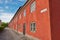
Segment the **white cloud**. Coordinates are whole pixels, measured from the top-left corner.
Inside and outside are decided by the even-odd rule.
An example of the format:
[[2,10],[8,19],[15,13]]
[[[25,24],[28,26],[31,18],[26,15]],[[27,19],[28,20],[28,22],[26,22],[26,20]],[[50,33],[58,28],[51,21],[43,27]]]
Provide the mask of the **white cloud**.
[[5,4],[6,3],[12,2],[12,0],[5,0]]
[[5,0],[5,3],[8,3],[8,0]]
[[0,8],[0,12],[3,12],[5,10],[1,9]]
[[16,4],[18,3],[11,1],[13,0],[5,0],[5,4],[9,3],[12,4]]
[[2,21],[3,22],[9,22],[12,18],[14,14],[12,13],[0,13],[0,18]]
[[7,6],[4,7],[7,9],[9,9],[9,7]]

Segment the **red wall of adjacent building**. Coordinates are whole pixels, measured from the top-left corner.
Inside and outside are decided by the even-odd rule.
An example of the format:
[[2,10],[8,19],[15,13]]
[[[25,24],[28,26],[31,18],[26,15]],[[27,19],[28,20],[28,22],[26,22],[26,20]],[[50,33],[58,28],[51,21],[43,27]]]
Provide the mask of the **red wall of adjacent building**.
[[50,8],[50,13],[51,19],[50,17],[51,21],[51,28],[52,40],[60,40],[60,0],[50,0],[50,6],[51,10]]
[[[51,31],[50,24],[50,20],[49,7],[49,1],[47,0],[37,0],[39,1],[35,0],[36,2],[36,10],[35,11],[31,13],[30,10],[30,5],[31,5],[33,1],[31,1],[28,5],[24,7],[24,10],[23,8],[21,12],[19,9],[18,14],[16,17],[18,17],[18,21],[14,23],[13,22],[14,28],[16,31],[15,27],[16,29],[16,25],[19,25],[22,27],[18,28],[18,32],[22,32],[23,34],[23,24],[26,23],[26,34],[30,35],[31,36],[35,37],[41,40],[51,40]],[[30,24],[32,21],[36,23],[36,32],[31,32],[30,29]],[[42,13],[40,11],[45,8],[46,8],[47,8],[47,11]],[[23,16],[24,14],[23,15],[25,9],[26,11],[26,16],[25,17]],[[21,15],[21,20],[20,17],[20,13]],[[15,18],[14,20],[16,20]],[[12,21],[13,21],[13,20],[12,19]],[[19,26],[17,26],[17,27],[18,27]]]

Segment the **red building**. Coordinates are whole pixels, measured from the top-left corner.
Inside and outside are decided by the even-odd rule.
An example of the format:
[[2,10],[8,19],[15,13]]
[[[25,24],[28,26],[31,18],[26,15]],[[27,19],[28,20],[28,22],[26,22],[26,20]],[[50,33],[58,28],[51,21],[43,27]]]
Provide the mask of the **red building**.
[[27,1],[24,5],[20,7],[12,19],[9,24],[9,27],[12,28],[12,29],[17,31],[25,35],[28,35],[32,37],[36,38],[40,40],[60,40],[60,30],[59,32],[60,28],[60,17],[59,19],[60,15],[60,10],[59,12],[60,8],[60,4],[59,6],[60,2],[59,0],[27,0]]

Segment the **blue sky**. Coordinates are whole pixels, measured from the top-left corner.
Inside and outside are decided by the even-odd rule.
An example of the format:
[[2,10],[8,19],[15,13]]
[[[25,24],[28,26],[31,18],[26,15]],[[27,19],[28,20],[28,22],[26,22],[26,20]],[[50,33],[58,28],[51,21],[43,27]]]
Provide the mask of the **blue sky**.
[[25,5],[23,4],[27,1],[25,0],[0,0],[0,18],[2,21],[3,22],[9,22],[12,18],[20,6]]

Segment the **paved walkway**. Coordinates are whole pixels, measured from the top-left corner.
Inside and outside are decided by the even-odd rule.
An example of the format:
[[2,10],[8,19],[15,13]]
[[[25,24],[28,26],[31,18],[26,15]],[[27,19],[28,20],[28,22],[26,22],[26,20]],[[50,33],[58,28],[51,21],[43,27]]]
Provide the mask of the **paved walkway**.
[[4,31],[0,32],[0,40],[32,40],[28,38],[23,36],[24,35],[17,34],[17,33],[13,31],[8,29],[4,29]]

